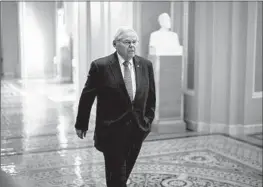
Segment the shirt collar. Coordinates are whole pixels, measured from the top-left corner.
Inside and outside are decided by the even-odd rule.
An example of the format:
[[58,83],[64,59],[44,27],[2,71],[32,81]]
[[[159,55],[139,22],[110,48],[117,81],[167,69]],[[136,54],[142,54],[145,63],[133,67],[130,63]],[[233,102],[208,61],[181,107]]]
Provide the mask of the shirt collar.
[[[125,61],[117,51],[117,54],[120,65],[123,65],[124,60]],[[129,61],[130,65],[133,66],[133,59],[132,57]]]

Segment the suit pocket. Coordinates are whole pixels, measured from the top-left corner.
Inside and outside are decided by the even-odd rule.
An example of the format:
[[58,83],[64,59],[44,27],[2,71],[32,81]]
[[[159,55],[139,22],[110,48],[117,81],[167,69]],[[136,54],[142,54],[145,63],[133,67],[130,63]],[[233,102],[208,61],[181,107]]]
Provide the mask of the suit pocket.
[[149,124],[149,119],[146,117],[144,117],[144,122],[147,127]]
[[144,117],[145,128],[150,130],[151,128],[151,124],[149,119],[150,118]]
[[141,128],[145,129],[149,126],[147,125],[148,119],[145,117],[144,117],[143,113],[141,111],[137,110],[136,112],[135,110],[135,118],[140,127],[143,127]]

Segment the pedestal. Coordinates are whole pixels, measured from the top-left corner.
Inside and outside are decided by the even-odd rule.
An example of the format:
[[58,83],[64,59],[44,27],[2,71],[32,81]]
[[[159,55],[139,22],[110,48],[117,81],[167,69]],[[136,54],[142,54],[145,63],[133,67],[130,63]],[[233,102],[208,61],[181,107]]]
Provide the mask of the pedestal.
[[153,124],[152,132],[165,133],[185,132],[186,128],[186,125],[183,119],[183,100],[182,81],[183,67],[182,60],[182,56],[156,56],[151,59],[153,63],[155,73],[156,91],[156,116]]

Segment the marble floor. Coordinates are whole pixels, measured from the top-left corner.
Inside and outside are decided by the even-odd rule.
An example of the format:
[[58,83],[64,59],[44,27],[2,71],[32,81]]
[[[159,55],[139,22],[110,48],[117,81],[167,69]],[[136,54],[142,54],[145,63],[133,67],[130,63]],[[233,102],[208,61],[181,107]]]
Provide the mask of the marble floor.
[[[77,104],[74,94],[74,86],[69,84],[59,85],[41,80],[28,81],[14,80],[1,80],[1,160],[0,187],[9,187],[8,182],[20,187],[105,187],[104,164],[102,154],[94,149],[92,140],[94,125],[94,107],[92,112],[91,121],[92,127],[85,140],[78,139],[74,131],[74,124]],[[187,132],[183,134],[151,134],[144,143],[137,162],[128,182],[128,187],[249,187],[262,187],[262,133],[241,137],[231,137],[221,134],[202,134],[194,132]]]

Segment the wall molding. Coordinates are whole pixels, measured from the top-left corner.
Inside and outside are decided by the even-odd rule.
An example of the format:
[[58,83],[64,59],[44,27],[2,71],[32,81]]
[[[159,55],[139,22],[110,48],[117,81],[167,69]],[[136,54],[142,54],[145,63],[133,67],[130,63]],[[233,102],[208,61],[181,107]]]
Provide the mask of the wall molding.
[[258,133],[262,133],[262,124],[251,124],[247,125],[244,125],[244,130],[245,134],[251,134]]
[[256,55],[257,49],[257,36],[258,20],[258,10],[259,2],[254,2],[256,3],[255,10],[255,21],[254,30],[255,28],[254,32],[253,47],[254,49],[253,54],[253,58],[252,62],[253,62],[252,72],[253,70],[252,77],[253,75],[252,80],[253,80],[252,87],[252,96],[253,100],[255,98],[262,98],[262,91],[258,92],[255,91],[255,86],[256,88],[255,84],[256,82],[255,78],[256,74],[256,57],[257,53]]
[[[135,1],[135,3],[134,1],[132,5],[133,13],[133,19],[132,17],[133,23],[132,22],[133,26],[133,27],[137,33],[139,38],[141,39],[142,37],[141,18],[142,15],[141,8],[142,10],[141,3],[140,1]],[[142,55],[142,52],[141,48],[142,50],[141,42],[139,42],[139,43],[136,50],[138,55]]]
[[172,1],[170,3],[170,14],[169,12],[171,20],[173,20],[171,24],[172,31],[175,31],[175,26],[174,19],[175,21],[174,11],[175,13],[174,7],[174,3],[176,2]]
[[189,89],[187,84],[188,80],[188,76],[187,72],[188,66],[188,32],[189,14],[189,2],[183,2],[183,28],[184,26],[183,33],[183,56],[182,63],[183,61],[182,76],[182,83],[183,93],[190,96],[194,96],[195,94],[195,90],[193,89]]
[[252,97],[254,99],[262,98],[262,91],[260,92],[253,92]]
[[185,119],[185,121],[187,124],[187,129],[193,130],[198,132],[213,133],[222,133],[230,135],[242,135],[258,133],[262,133],[262,124],[249,124],[245,125],[241,124],[229,124],[231,125],[220,123],[208,123],[200,121],[195,121],[187,119]]
[[154,121],[152,125],[152,132],[165,133],[182,133],[186,131],[186,124],[184,120],[176,118],[165,118],[167,119],[155,120]]
[[15,78],[15,73],[13,72],[3,72],[3,77],[8,79],[9,78]]

